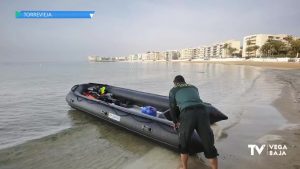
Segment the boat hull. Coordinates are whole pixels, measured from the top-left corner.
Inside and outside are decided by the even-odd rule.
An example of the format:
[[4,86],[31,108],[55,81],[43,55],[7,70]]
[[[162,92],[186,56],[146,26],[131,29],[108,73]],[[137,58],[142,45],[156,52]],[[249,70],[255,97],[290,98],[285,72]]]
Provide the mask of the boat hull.
[[[155,117],[141,113],[140,109],[125,107],[120,106],[113,103],[108,103],[104,101],[96,99],[92,99],[82,95],[82,91],[88,87],[96,84],[84,84],[80,85],[77,85],[73,87],[66,97],[67,103],[73,108],[84,112],[97,117],[110,123],[116,125],[150,139],[165,145],[177,151],[179,147],[179,142],[178,131],[174,130],[173,126],[173,122],[169,119],[165,117]],[[196,132],[194,132],[191,141],[189,149],[191,154],[199,153],[203,151],[201,140]],[[158,104],[158,108],[162,109],[163,107],[162,103],[165,103],[166,101],[161,102],[166,97],[158,95],[155,95],[151,97],[159,96],[161,100]],[[113,86],[106,85],[109,91],[112,91]],[[139,93],[136,91],[131,90],[127,93],[136,92],[137,97]],[[114,91],[115,96],[118,96],[118,93],[119,92]],[[143,95],[148,93],[140,92]],[[150,99],[151,94],[150,93],[148,100]],[[124,95],[124,91],[120,92]],[[122,87],[117,90],[123,89]]]

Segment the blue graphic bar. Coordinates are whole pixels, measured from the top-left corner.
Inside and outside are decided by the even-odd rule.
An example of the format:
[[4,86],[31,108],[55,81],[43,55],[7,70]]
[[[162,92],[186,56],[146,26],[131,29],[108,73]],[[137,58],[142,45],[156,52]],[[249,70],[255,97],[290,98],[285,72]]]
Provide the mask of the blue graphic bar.
[[51,19],[55,18],[62,19],[81,18],[83,18],[90,19],[94,17],[95,11],[16,11],[16,18],[21,19]]

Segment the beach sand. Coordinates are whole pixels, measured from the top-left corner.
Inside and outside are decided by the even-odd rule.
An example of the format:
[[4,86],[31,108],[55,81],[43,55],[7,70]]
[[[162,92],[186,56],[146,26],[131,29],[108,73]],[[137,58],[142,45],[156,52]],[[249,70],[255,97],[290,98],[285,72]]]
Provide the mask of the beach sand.
[[[243,151],[237,147],[238,143],[242,139],[234,140],[230,147],[225,148],[221,147],[221,150],[227,154],[223,157],[219,158],[222,168],[238,168],[249,169],[253,168],[260,169],[299,169],[300,167],[300,119],[300,71],[296,70],[290,71],[285,70],[271,69],[270,72],[274,72],[280,83],[283,83],[283,87],[279,98],[274,101],[272,105],[276,108],[285,119],[284,123],[281,122],[277,127],[268,132],[264,132],[264,134],[255,140],[253,139],[248,139],[253,141],[247,144],[253,144],[259,145],[267,144],[286,145],[287,147],[286,156],[272,156],[264,154],[259,156],[257,154],[254,156],[247,156],[241,155],[240,157],[233,155]],[[260,119],[256,119],[251,128],[244,128],[242,122],[235,126],[235,129],[241,129],[236,131],[231,131],[238,137],[247,133],[252,133],[255,131],[262,130],[265,128],[255,129],[256,124],[261,127],[266,127],[266,125],[259,125],[259,121],[264,121],[268,122],[268,119],[274,118],[274,115]],[[232,151],[235,147],[237,148],[236,152]],[[243,117],[249,120],[251,118]]]
[[246,61],[193,61],[191,62],[198,63],[214,63],[219,64],[236,65],[241,65],[254,66],[267,68],[286,69],[300,69],[300,63],[298,62],[264,62],[254,61],[250,61],[244,60]]
[[[0,150],[0,169],[16,169],[20,168],[25,169],[68,169],[72,168],[81,169],[93,169],[110,168],[117,169],[121,168],[130,169],[134,168],[165,169],[171,169],[178,168],[179,164],[179,157],[176,152],[149,140],[131,133],[91,116],[75,110],[69,110],[69,116],[73,123],[73,127],[52,135],[39,139],[30,141],[20,145]],[[249,104],[245,106],[239,122],[223,130],[222,136],[216,141],[216,145],[220,154],[219,158],[220,168],[229,169],[250,169],[254,168],[258,169],[262,168],[271,169],[300,169],[300,128],[299,124],[300,118],[300,74],[299,70],[289,70],[267,69],[265,76],[272,75],[276,75],[276,79],[281,83],[283,87],[280,96],[270,106],[257,106]],[[250,144],[285,144],[288,148],[286,156],[269,156],[265,155],[257,156],[250,156],[250,152],[246,145]],[[192,156],[189,161],[190,169],[194,169],[199,168],[204,169],[208,168],[206,159],[202,157]],[[260,95],[254,91],[248,91],[254,95]]]
[[[91,169],[106,168],[118,169],[121,168],[131,169],[148,168],[177,168],[179,165],[178,160],[178,156],[176,152],[149,140],[103,121],[99,122],[97,118],[82,113],[76,110],[70,110],[69,114],[75,123],[76,127],[39,139],[35,140],[13,147],[1,150],[0,151],[0,169],[15,169],[19,168],[26,169],[37,169],[41,168],[46,169],[65,169],[78,168],[83,169],[87,168]],[[196,157],[192,157],[189,163],[191,167],[201,166],[205,168],[205,163]]]
[[278,139],[269,142],[276,144],[284,144],[288,146],[287,156],[282,158],[275,158],[268,156],[262,161],[268,161],[267,165],[273,168],[279,168],[279,167],[283,168],[300,169],[300,109],[300,71],[296,72],[279,72],[278,78],[282,81],[286,83],[286,86],[282,89],[281,96],[276,100],[275,100],[273,104],[281,113],[287,120],[287,124],[281,127],[280,128],[269,133],[271,135],[279,136]]

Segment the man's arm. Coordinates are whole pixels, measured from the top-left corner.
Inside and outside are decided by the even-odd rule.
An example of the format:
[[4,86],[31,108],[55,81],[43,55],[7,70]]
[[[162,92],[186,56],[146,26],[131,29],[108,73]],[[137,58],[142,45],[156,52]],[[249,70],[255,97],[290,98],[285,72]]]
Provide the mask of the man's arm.
[[176,103],[175,94],[174,90],[172,90],[174,89],[170,90],[169,95],[169,99],[170,115],[171,117],[173,122],[176,124],[178,121],[179,110]]

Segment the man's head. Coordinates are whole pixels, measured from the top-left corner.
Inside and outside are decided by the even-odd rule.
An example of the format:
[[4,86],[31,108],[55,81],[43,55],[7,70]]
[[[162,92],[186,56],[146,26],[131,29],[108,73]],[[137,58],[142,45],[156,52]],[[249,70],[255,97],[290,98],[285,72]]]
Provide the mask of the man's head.
[[184,77],[181,75],[177,75],[174,79],[173,81],[175,85],[178,84],[182,84],[186,83]]

